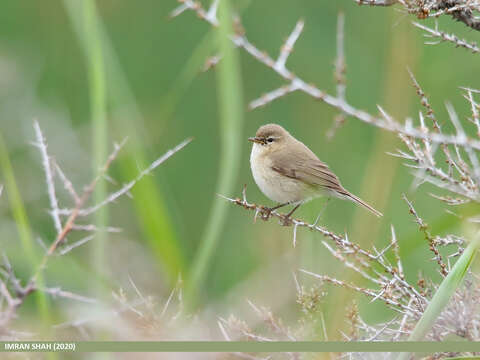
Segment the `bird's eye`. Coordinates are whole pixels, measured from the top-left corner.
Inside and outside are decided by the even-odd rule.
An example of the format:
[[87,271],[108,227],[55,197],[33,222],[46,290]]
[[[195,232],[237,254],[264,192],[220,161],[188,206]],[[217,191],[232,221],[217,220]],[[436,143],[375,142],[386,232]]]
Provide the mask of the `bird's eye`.
[[268,143],[272,143],[274,140],[274,138],[272,137],[268,137],[267,140]]

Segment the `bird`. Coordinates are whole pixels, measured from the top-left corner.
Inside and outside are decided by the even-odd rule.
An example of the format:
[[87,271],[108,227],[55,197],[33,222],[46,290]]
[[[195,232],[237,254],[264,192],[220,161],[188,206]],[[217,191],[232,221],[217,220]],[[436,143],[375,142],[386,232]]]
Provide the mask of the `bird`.
[[289,205],[294,205],[293,209],[285,216],[287,220],[304,203],[321,196],[334,197],[351,201],[360,205],[379,217],[384,216],[367,203],[344,188],[339,179],[325,163],[320,160],[307,146],[298,140],[280,125],[276,124],[267,124],[260,127],[257,131],[255,136],[247,139],[253,143],[250,159],[251,170],[255,181],[262,193],[279,205],[266,209],[268,215],[274,210]]

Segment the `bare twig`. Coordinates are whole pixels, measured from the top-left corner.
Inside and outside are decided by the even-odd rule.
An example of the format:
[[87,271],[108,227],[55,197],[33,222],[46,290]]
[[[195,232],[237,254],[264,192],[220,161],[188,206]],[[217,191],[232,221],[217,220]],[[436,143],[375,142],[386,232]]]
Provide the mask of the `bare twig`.
[[[285,94],[298,90],[303,92],[337,109],[346,115],[351,116],[363,122],[376,127],[402,135],[419,139],[427,139],[433,143],[439,143],[452,144],[460,146],[469,146],[476,150],[480,150],[480,141],[455,135],[451,135],[440,133],[432,133],[426,134],[420,129],[413,127],[408,121],[403,124],[395,120],[390,116],[386,117],[383,112],[378,117],[356,108],[340,97],[331,95],[313,85],[306,82],[284,66],[278,66],[278,62],[274,60],[266,53],[260,50],[249,41],[244,32],[238,32],[230,36],[235,45],[243,49],[253,57],[263,64],[270,68],[284,79],[288,81],[288,84],[278,89],[272,91],[258,99],[254,100],[250,103],[249,108],[252,109],[265,105]],[[203,14],[205,12],[198,3],[195,5],[189,1],[185,1],[187,8]],[[202,15],[198,15],[204,20],[215,26],[215,22]]]
[[[457,205],[471,201],[480,202],[480,164],[477,153],[480,149],[480,108],[474,97],[480,90],[465,88],[465,97],[471,109],[471,120],[478,133],[476,138],[469,138],[451,104],[447,104],[447,110],[455,131],[450,133],[442,131],[443,120],[437,118],[429,99],[411,72],[410,76],[422,106],[417,119],[397,120],[378,105],[378,115],[361,110],[349,103],[345,94],[344,15],[339,15],[337,33],[337,56],[335,64],[336,94],[332,95],[299,77],[287,65],[287,60],[304,27],[303,21],[299,21],[281,49],[279,56],[275,58],[262,51],[249,41],[238,17],[234,33],[230,37],[234,44],[281,77],[287,83],[250,102],[250,109],[264,106],[294,91],[300,91],[336,109],[340,114],[328,135],[332,136],[348,115],[365,123],[398,134],[408,150],[400,150],[394,155],[408,161],[406,165],[414,169],[417,185],[427,182],[458,195],[458,199],[443,195],[435,196],[450,205]],[[326,237],[322,242],[328,252],[345,266],[368,280],[368,288],[328,276],[318,274],[305,270],[300,270],[318,279],[323,283],[330,283],[366,295],[373,301],[382,301],[401,314],[378,326],[369,325],[355,313],[355,326],[365,334],[363,340],[370,341],[387,338],[397,340],[407,335],[412,327],[424,313],[436,285],[420,277],[417,283],[412,283],[406,278],[400,256],[400,251],[395,229],[391,225],[391,236],[386,246],[378,249],[367,250],[349,239],[347,234],[339,235],[318,224],[318,217],[314,224],[298,219],[292,219],[277,211],[271,211],[267,207],[248,202],[245,187],[240,198],[223,197],[228,201],[253,213],[254,221],[259,218],[265,221],[276,218],[282,226],[293,226],[293,247],[299,239],[299,228],[307,228]],[[480,31],[480,20],[473,14],[480,9],[479,1],[467,0],[354,0],[360,4],[379,6],[390,6],[398,3],[405,10],[421,19],[448,15]],[[451,258],[463,252],[464,240],[454,235],[433,236],[427,225],[417,213],[409,200],[405,198],[411,212],[428,242],[443,276],[447,276]],[[227,340],[231,340],[233,329],[253,341],[273,341],[275,336],[261,335],[249,328],[246,323],[232,317],[227,320],[219,319],[220,331]],[[433,29],[414,23],[437,42],[447,41],[476,53],[480,52],[476,44],[440,31],[437,26]],[[200,4],[182,0],[181,11],[191,9],[213,26],[217,25],[216,11],[211,12],[216,16],[207,16],[211,11],[204,11]],[[446,329],[452,325],[442,318],[443,323],[435,326],[430,338],[437,340],[442,338],[442,334],[455,333],[463,324]],[[453,246],[455,250],[448,255],[440,255],[439,246]],[[297,292],[303,292],[302,287],[295,278]],[[263,310],[251,304],[256,313],[263,314]],[[358,335],[352,336],[344,335],[347,340],[359,339]],[[272,330],[277,333],[279,328],[273,324]]]
[[278,71],[282,71],[287,70],[285,66],[288,58],[292,51],[295,43],[298,39],[304,27],[304,23],[303,20],[299,20],[296,25],[294,29],[282,47],[279,55],[276,62],[275,62],[274,66]]
[[[302,269],[299,270],[304,273],[312,276],[324,282],[327,282],[332,284],[338,286],[353,290],[373,298],[377,297],[377,294],[369,289],[360,287],[325,275],[321,275]],[[403,304],[395,300],[382,295],[380,298],[388,304],[398,311],[402,313],[409,313],[409,315],[418,314],[416,315],[421,315],[421,312],[413,308]]]
[[119,144],[114,144],[114,149],[112,153],[111,153],[103,167],[101,168],[99,173],[91,183],[87,186],[75,207],[71,213],[65,224],[61,230],[58,234],[56,239],[51,245],[44,259],[41,264],[40,269],[45,265],[46,259],[48,256],[52,255],[59,245],[62,244],[69,232],[72,230],[76,220],[82,208],[93,192],[98,182],[103,178],[103,174],[105,174],[108,170],[113,161],[117,158],[119,152],[126,142],[126,139]]
[[45,174],[46,181],[49,199],[51,208],[50,213],[53,219],[54,225],[58,236],[62,230],[62,226],[60,218],[58,211],[59,211],[58,202],[55,191],[55,187],[54,182],[52,171],[52,165],[49,156],[47,152],[47,146],[39,125],[38,121],[34,120],[34,127],[37,141],[36,145],[39,149],[42,157],[42,161]]
[[68,253],[76,248],[81,246],[94,239],[95,235],[89,235],[75,242],[70,245],[62,247],[59,251],[59,255],[64,255]]
[[97,303],[97,300],[92,298],[87,297],[67,291],[65,291],[60,288],[37,288],[37,290],[51,295],[54,297],[60,297],[73,300],[76,301],[88,303],[93,304],[93,303]]
[[417,213],[412,204],[404,194],[403,197],[409,208],[409,212],[414,216],[415,220],[418,225],[420,230],[424,233],[426,239],[429,243],[430,247],[430,250],[434,253],[436,262],[437,262],[440,268],[440,272],[443,277],[447,276],[448,272],[446,264],[444,263],[441,255],[439,251],[434,237],[433,237],[428,229],[428,226],[423,220]]
[[416,15],[418,19],[437,18],[442,15],[448,15],[458,21],[462,22],[467,26],[475,30],[480,30],[480,19],[474,14],[479,12],[479,4],[477,1],[467,0],[353,0],[361,5],[364,4],[374,6],[391,6],[395,4],[400,4],[406,12]]
[[[66,189],[74,199],[75,207],[68,212],[68,218],[62,226],[60,219],[62,212],[59,208],[55,191],[54,178],[51,161],[47,152],[47,146],[39,125],[35,120],[34,125],[37,140],[36,144],[41,152],[51,209],[57,234],[55,239],[46,250],[44,255],[36,271],[27,282],[27,286],[22,286],[20,281],[16,278],[7,256],[3,255],[3,265],[0,269],[0,328],[4,328],[16,315],[17,308],[23,304],[28,295],[36,291],[42,291],[56,297],[62,297],[84,302],[92,303],[96,300],[57,288],[39,288],[36,284],[38,277],[53,254],[64,255],[94,238],[95,234],[90,235],[68,246],[59,249],[60,245],[64,243],[67,235],[72,231],[86,231],[95,232],[99,230],[96,226],[89,224],[83,225],[75,223],[81,212],[85,211],[84,207],[99,181],[104,179],[110,166],[117,156],[125,141],[120,144],[114,144],[114,149],[94,179],[84,190],[81,196],[78,196],[72,184],[58,166],[56,166],[57,172]],[[187,139],[153,162],[133,180],[116,192],[108,196],[106,200],[87,210],[88,214],[95,212],[101,207],[128,193],[131,188],[140,180],[177,152],[187,145],[193,139]],[[106,226],[105,230],[111,232],[117,232],[121,229]],[[6,310],[1,309],[3,298],[7,303]],[[15,290],[15,296],[9,291],[8,286]],[[5,279],[5,283],[1,277]]]
[[215,26],[218,26],[218,20],[216,14],[218,7],[218,0],[214,0],[209,10],[208,11],[204,10],[202,6],[198,3],[192,0],[181,0],[181,5],[179,6],[170,13],[170,17],[175,17],[181,14],[188,9],[195,11],[198,16],[202,19],[205,20]]
[[66,177],[64,173],[56,162],[54,162],[56,171],[63,184],[65,189],[70,195],[74,201],[75,206],[76,205],[80,202],[80,198],[77,193],[73,186],[72,182]]
[[399,1],[397,0],[354,0],[357,4],[361,5],[380,6],[390,6],[397,3]]
[[[144,177],[148,175],[155,169],[164,162],[191,142],[194,138],[190,138],[185,140],[175,147],[173,149],[169,150],[162,156],[153,162],[145,169],[141,171],[137,177],[125,185],[120,189],[110,194],[101,202],[91,207],[83,209],[78,209],[78,216],[87,216],[97,211],[104,206],[113,202],[122,196],[126,194]],[[74,211],[69,214],[73,214]]]
[[437,39],[437,41],[430,41],[425,43],[429,45],[434,45],[439,43],[443,41],[453,43],[457,47],[461,47],[471,51],[474,53],[479,53],[480,51],[479,47],[474,43],[469,42],[463,39],[458,38],[456,35],[447,33],[442,31],[438,29],[438,23],[435,24],[435,28],[431,28],[417,22],[412,22],[416,27],[423,30],[427,33],[426,36],[432,38]]
[[[266,221],[274,217],[280,220],[280,224],[284,225],[292,225],[295,227],[304,227],[320,233],[328,239],[333,241],[338,251],[334,251],[330,246],[326,246],[332,254],[349,267],[364,277],[378,285],[385,286],[388,284],[395,285],[395,289],[404,296],[407,303],[413,297],[415,305],[422,310],[426,302],[425,297],[421,294],[411,285],[405,279],[403,273],[391,265],[385,256],[385,251],[373,253],[362,248],[353,242],[349,240],[347,236],[341,236],[330,231],[324,227],[314,224],[309,223],[299,219],[288,219],[286,214],[282,214],[277,211],[271,211],[266,207],[248,202],[244,193],[243,199],[233,199],[221,196],[231,202],[248,210],[253,211],[262,219]],[[383,269],[382,273],[370,264],[375,263]],[[367,274],[364,269],[372,272],[378,278],[376,279],[371,275]],[[354,265],[353,262],[347,261],[346,257],[350,257],[359,265]],[[390,248],[395,245],[392,243],[386,248]],[[389,274],[388,278],[385,274]]]
[[[337,84],[336,88],[337,92],[337,97],[345,101],[346,85],[346,65],[345,54],[344,37],[345,17],[343,13],[339,13],[337,23],[337,57],[335,63],[335,73],[334,71],[335,79]],[[342,126],[346,119],[346,115],[340,112],[335,118],[331,128],[327,132],[327,138],[332,138],[337,130]]]

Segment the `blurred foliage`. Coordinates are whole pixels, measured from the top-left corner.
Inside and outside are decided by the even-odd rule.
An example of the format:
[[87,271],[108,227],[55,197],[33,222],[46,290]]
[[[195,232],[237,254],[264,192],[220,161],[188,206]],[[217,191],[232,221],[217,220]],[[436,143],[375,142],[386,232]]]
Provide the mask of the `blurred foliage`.
[[[130,135],[131,145],[119,159],[111,175],[119,183],[130,181],[141,167],[190,135],[195,141],[163,165],[133,193],[136,202],[124,199],[110,207],[110,225],[123,227],[122,234],[109,234],[106,246],[106,274],[95,274],[90,267],[91,243],[64,258],[53,261],[46,273],[47,284],[87,294],[92,282],[102,282],[107,288],[125,286],[130,275],[146,293],[166,297],[178,271],[188,272],[199,246],[216,194],[221,155],[221,129],[215,69],[202,73],[204,57],[216,54],[212,29],[190,12],[170,21],[167,14],[178,5],[174,0],[134,2],[106,0],[96,2],[109,45],[106,63],[116,67],[106,69],[108,136],[114,142]],[[233,8],[242,9],[242,20],[251,41],[274,56],[298,19],[304,18],[306,26],[287,65],[305,79],[332,93],[335,89],[333,70],[337,13],[344,10],[346,21],[347,98],[350,102],[375,114],[379,103],[394,117],[415,116],[421,106],[405,70],[409,66],[430,98],[441,124],[448,127],[444,102],[451,101],[463,121],[468,115],[468,106],[458,90],[459,85],[480,88],[476,75],[480,66],[476,56],[446,44],[425,47],[421,32],[410,25],[412,18],[392,8],[357,7],[351,0],[300,0],[296,2],[260,1],[231,1]],[[92,126],[87,63],[75,27],[61,0],[44,2],[3,0],[0,17],[0,130],[3,134],[34,236],[52,242],[54,231],[46,209],[49,205],[37,151],[29,144],[33,140],[32,119],[38,118],[49,145],[49,150],[80,190],[92,177]],[[294,93],[261,109],[243,113],[245,120],[240,172],[231,196],[240,196],[243,183],[247,185],[248,199],[257,203],[272,204],[257,189],[249,170],[250,145],[245,141],[262,124],[274,122],[283,125],[306,144],[337,173],[346,188],[373,203],[382,202],[384,218],[375,220],[351,203],[333,199],[323,212],[324,200],[313,201],[299,210],[297,216],[313,221],[322,210],[321,223],[334,231],[347,233],[355,241],[355,229],[361,229],[361,243],[381,247],[390,237],[390,223],[395,225],[407,276],[414,279],[419,272],[432,279],[440,280],[427,245],[400,196],[406,192],[434,233],[462,232],[459,218],[445,211],[447,206],[427,194],[439,191],[426,184],[413,191],[411,172],[397,159],[385,153],[400,146],[394,137],[350,118],[331,141],[325,137],[337,112],[301,93]],[[295,302],[295,285],[291,274],[298,266],[329,274],[349,273],[319,245],[320,236],[299,230],[296,249],[292,248],[292,230],[272,223],[256,222],[241,209],[229,207],[203,291],[205,305],[218,305],[217,314],[226,316],[246,298],[289,312]],[[283,83],[271,71],[241,51],[241,80],[246,103]],[[15,219],[4,195],[0,199],[1,244],[21,274],[28,274],[29,258],[24,254],[14,228]],[[330,338],[338,336],[335,328],[343,326],[344,309],[337,304],[350,303],[352,293],[328,289],[323,310]],[[390,313],[383,307],[359,298],[360,310],[368,321],[384,320]],[[474,41],[480,35],[449,19],[439,19],[440,26]],[[477,204],[454,208],[460,215],[478,212]],[[386,189],[381,200],[373,201],[375,189]],[[8,176],[2,168],[1,183]]]
[[[219,29],[217,33],[217,44],[218,50],[222,55],[221,63],[217,66],[218,72],[217,80],[220,124],[219,129],[221,142],[217,194],[231,193],[236,183],[240,166],[241,150],[242,146],[243,110],[242,82],[240,68],[238,51],[230,39],[231,34],[234,30],[233,14],[229,0],[223,0],[218,6]],[[192,301],[191,297],[199,297],[199,290],[204,288],[204,282],[212,266],[212,257],[215,252],[228,212],[228,204],[221,198],[217,196],[213,201],[211,213],[206,223],[202,239],[188,275],[187,290],[187,302]]]

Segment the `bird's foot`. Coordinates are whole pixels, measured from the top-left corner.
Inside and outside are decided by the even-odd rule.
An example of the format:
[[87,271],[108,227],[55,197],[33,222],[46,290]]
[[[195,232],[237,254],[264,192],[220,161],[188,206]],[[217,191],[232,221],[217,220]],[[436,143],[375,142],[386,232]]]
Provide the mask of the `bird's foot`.
[[273,208],[263,207],[261,210],[260,215],[261,219],[265,221],[269,220],[272,214]]
[[299,203],[287,214],[282,217],[281,220],[281,225],[285,226],[289,226],[293,224],[293,220],[291,218],[292,214],[298,209],[301,204],[302,203]]
[[292,219],[289,215],[286,215],[279,219],[279,221],[280,225],[285,226],[291,226],[293,224],[293,220]]

